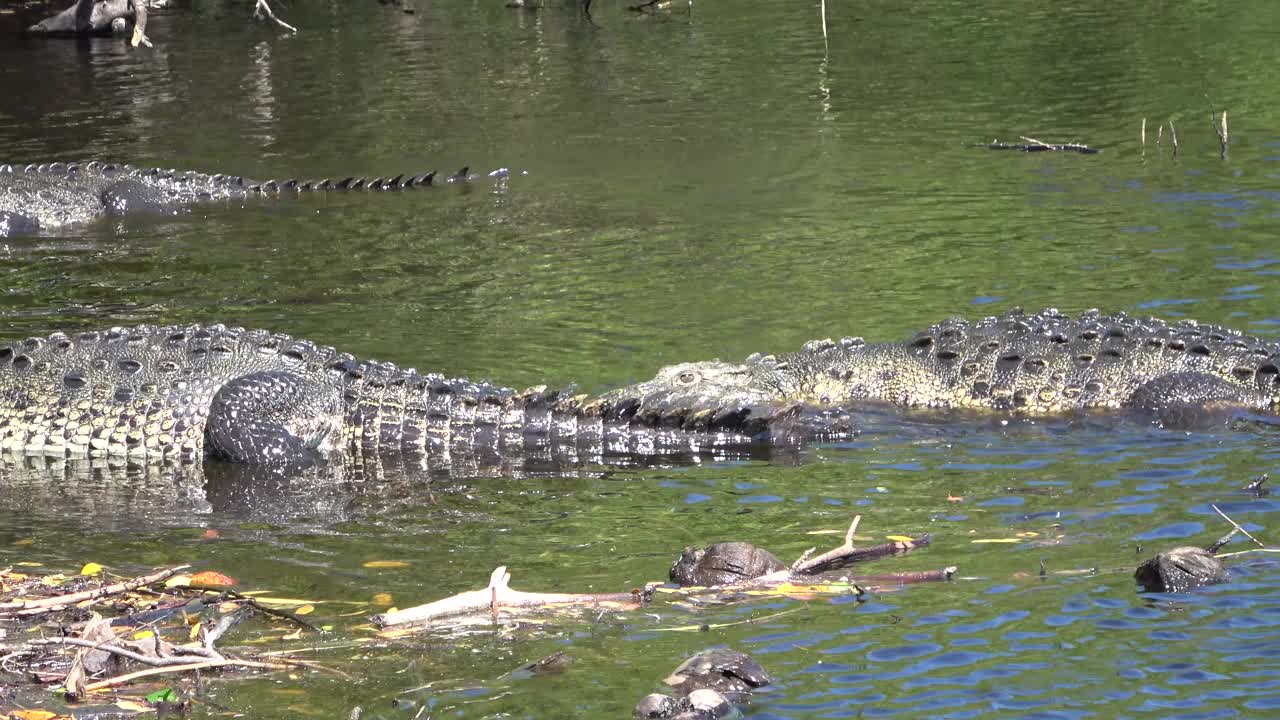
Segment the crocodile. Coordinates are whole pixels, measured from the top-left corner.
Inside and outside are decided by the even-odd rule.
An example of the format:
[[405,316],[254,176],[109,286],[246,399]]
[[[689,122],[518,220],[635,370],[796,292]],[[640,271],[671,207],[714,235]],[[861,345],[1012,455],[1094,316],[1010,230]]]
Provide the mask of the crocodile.
[[[180,214],[202,203],[233,202],[258,197],[314,192],[391,191],[430,186],[437,182],[437,172],[381,178],[347,177],[341,179],[312,181],[280,180],[255,181],[240,176],[159,169],[139,169],[129,165],[93,161],[84,163],[53,163],[22,165],[0,164],[0,237],[32,234],[128,213]],[[442,182],[463,182],[478,178],[465,167]],[[489,177],[506,177],[507,169],[499,169],[489,173]]]
[[653,379],[605,395],[595,401],[596,408],[615,417],[663,416],[663,423],[676,429],[683,425],[672,408],[710,405],[714,397],[726,398],[737,406],[763,409],[797,403],[815,406],[838,406],[849,412],[874,409],[920,416],[948,417],[976,412],[1000,417],[1029,418],[1132,414],[1166,427],[1190,429],[1244,416],[1267,422],[1280,413],[1280,344],[1223,327],[1189,320],[1174,322],[1090,310],[1073,317],[1051,308],[1030,314],[1018,309],[976,321],[954,318],[936,324],[904,340],[870,343],[859,337],[808,341],[799,351],[776,355],[753,354],[741,363],[712,361],[672,365],[661,369]]
[[843,422],[840,412],[799,406],[758,408],[738,403],[730,391],[671,409],[681,419],[677,430],[664,414],[615,412],[569,390],[535,387],[520,391],[492,384],[426,373],[352,355],[283,334],[217,325],[124,327],[35,337],[0,347],[0,449],[15,454],[198,460],[209,456],[239,463],[268,464],[316,463],[338,454],[362,456],[404,452],[442,459],[454,454],[502,456],[538,453],[548,457],[579,446],[610,452],[655,455],[773,442],[825,432],[840,435]]

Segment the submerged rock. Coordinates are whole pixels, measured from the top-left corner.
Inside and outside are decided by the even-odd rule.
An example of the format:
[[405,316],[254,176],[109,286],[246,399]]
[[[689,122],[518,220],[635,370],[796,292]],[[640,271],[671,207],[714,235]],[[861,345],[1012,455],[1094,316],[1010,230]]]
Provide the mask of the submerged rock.
[[747,701],[752,690],[771,683],[772,679],[760,664],[745,654],[726,648],[712,648],[698,653],[686,660],[664,681],[671,686],[676,697],[659,693],[649,694],[635,706],[634,714],[636,718],[671,720],[718,720],[734,714],[733,702]]
[[1207,551],[1198,547],[1187,546],[1173,549],[1159,554],[1141,564],[1135,572],[1135,578],[1146,592],[1166,592],[1173,593],[1190,591],[1207,585],[1228,581],[1231,577],[1220,561]]
[[786,569],[786,565],[770,552],[746,542],[723,542],[710,545],[704,549],[690,546],[685,548],[680,557],[670,568],[670,580],[682,586],[713,586],[739,583],[777,571]]
[[658,693],[653,693],[643,698],[637,705],[634,711],[635,717],[644,719],[663,718],[671,718],[679,709],[679,703],[674,697]]

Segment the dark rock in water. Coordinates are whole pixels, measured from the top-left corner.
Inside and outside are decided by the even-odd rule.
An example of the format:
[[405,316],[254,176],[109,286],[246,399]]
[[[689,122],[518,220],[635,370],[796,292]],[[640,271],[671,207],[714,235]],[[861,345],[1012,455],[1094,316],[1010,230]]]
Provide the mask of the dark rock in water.
[[786,565],[770,552],[745,542],[724,542],[710,545],[705,550],[694,547],[686,547],[681,556],[671,567],[670,580],[682,586],[712,586],[740,583],[773,572],[786,569]]
[[1219,560],[1202,548],[1189,546],[1176,548],[1159,554],[1141,564],[1135,572],[1135,578],[1146,592],[1186,592],[1206,585],[1228,581],[1231,577]]
[[733,713],[733,706],[724,695],[714,690],[704,688],[693,691],[689,696],[678,700],[670,696],[656,693],[646,696],[636,707],[634,713],[635,717],[645,719],[680,720],[718,720]]
[[688,696],[700,689],[712,689],[732,700],[744,699],[753,689],[771,684],[772,678],[758,662],[746,654],[727,648],[712,648],[701,652],[684,661],[665,681],[678,696]]
[[668,718],[673,716],[679,708],[679,702],[668,695],[653,693],[642,699],[637,705],[634,711],[635,717],[644,719],[657,718]]
[[684,701],[689,706],[689,711],[695,714],[697,718],[709,718],[713,719],[722,718],[730,714],[733,708],[728,699],[722,694],[712,689],[705,688],[693,691]]

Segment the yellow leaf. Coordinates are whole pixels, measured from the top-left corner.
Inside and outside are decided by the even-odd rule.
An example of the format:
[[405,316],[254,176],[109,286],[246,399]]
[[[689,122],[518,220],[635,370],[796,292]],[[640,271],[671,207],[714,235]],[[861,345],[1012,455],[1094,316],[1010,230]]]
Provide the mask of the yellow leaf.
[[123,710],[141,713],[142,712],[150,712],[154,711],[154,708],[144,704],[129,700],[120,700],[115,703],[115,706]]
[[991,539],[976,539],[971,541],[971,543],[978,544],[1009,543],[1019,543],[1021,539],[1015,538],[993,538]]
[[57,717],[57,713],[45,710],[13,710],[9,712],[9,717],[18,720],[48,720]]
[[410,566],[410,562],[395,560],[376,560],[363,563],[363,567],[374,569],[395,569],[406,568]]
[[21,546],[30,545],[34,544],[35,541],[34,538],[21,538],[13,541],[12,544]]
[[894,542],[911,542],[915,539],[908,536],[900,535],[888,535],[887,539]]
[[393,604],[393,596],[389,593],[379,593],[374,595],[371,601],[373,605],[386,606]]
[[305,615],[314,612],[316,606],[309,604],[297,608],[292,611],[298,615]]
[[99,564],[95,562],[88,562],[80,569],[80,575],[87,576],[94,576],[102,573],[103,567]]
[[326,632],[331,632],[332,631],[334,626],[332,625],[324,625],[320,626],[322,630]]
[[301,638],[302,634],[302,628],[298,628],[297,630],[291,633],[287,634],[280,639],[284,640],[296,640]]
[[200,630],[202,626],[202,622],[197,622],[190,626],[188,637],[189,641],[194,641],[198,639]]
[[151,630],[141,630],[131,635],[131,639],[136,640],[142,640],[150,638],[155,636],[155,633]]
[[184,575],[176,575],[171,577],[165,581],[165,587],[169,588],[176,587],[186,587],[191,584],[191,580],[190,576]]
[[[24,561],[14,563],[14,565],[20,566],[33,567],[42,567],[43,563],[38,562]],[[41,712],[46,712],[44,711],[38,711]]]

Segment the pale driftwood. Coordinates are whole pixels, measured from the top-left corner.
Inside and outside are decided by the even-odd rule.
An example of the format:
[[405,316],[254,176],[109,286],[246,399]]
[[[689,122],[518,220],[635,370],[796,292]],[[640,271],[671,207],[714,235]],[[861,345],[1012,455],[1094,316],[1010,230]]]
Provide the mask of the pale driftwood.
[[24,616],[51,612],[69,605],[89,600],[94,600],[113,595],[131,591],[166,579],[191,566],[183,565],[159,571],[155,573],[91,590],[34,600],[0,603],[0,616]]
[[492,572],[488,586],[481,590],[468,591],[437,601],[405,609],[373,616],[370,621],[381,627],[427,623],[441,618],[488,610],[496,618],[501,608],[533,608],[564,604],[586,606],[605,602],[638,605],[642,598],[636,593],[615,593],[593,594],[569,593],[538,593],[517,591],[509,587],[510,575],[505,566],[500,566]]
[[260,20],[265,18],[274,22],[278,25],[294,34],[298,32],[296,28],[281,20],[274,14],[269,5],[267,0],[256,0],[255,8],[253,17]]

